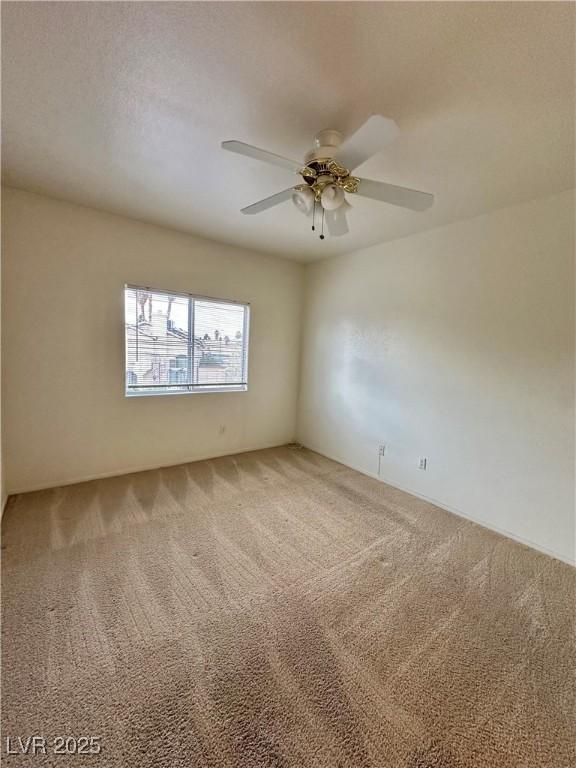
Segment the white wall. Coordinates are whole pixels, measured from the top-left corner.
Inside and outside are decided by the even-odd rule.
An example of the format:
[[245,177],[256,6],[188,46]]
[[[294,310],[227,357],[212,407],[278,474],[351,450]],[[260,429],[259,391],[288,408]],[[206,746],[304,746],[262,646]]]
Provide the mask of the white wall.
[[[574,558],[574,196],[567,192],[308,266],[299,424],[299,438],[304,444],[369,474],[378,472],[377,443],[387,443],[379,475],[384,481],[425,497],[573,562]],[[429,457],[428,471],[416,468],[420,456]]]
[[[3,381],[6,483],[9,492],[57,485],[95,476],[183,462],[194,459],[285,443],[295,437],[302,266],[293,262],[241,250],[17,190],[3,190],[4,314]],[[124,398],[123,286],[126,282],[251,302],[249,392]]]

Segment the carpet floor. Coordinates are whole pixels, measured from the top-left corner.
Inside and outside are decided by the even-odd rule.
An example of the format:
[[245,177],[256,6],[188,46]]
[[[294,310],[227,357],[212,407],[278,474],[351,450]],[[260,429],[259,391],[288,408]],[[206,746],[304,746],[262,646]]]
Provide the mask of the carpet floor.
[[[118,768],[566,768],[576,766],[574,625],[575,569],[309,451],[287,446],[11,497],[3,522],[2,581],[3,760],[9,765],[83,765]],[[53,754],[55,736],[99,736],[100,755],[62,757]],[[7,755],[6,740],[41,734],[46,740],[46,755]],[[86,742],[67,743],[72,752]]]

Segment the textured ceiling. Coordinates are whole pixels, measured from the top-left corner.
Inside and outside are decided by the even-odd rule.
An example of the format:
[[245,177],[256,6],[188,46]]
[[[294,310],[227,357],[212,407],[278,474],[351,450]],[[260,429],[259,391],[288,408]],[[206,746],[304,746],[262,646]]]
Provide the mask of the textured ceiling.
[[[2,6],[3,48],[3,161],[4,183],[246,247],[304,260],[348,251],[568,188],[574,185],[574,5],[570,3],[338,3],[4,2]],[[332,127],[350,133],[373,112],[395,118],[403,134],[358,171],[361,175],[436,193],[436,203],[431,210],[418,214],[353,196],[349,235],[320,241],[310,232],[309,223],[289,202],[254,217],[241,216],[239,208],[294,184],[292,173],[220,150],[221,140],[239,139],[300,160],[320,128]]]

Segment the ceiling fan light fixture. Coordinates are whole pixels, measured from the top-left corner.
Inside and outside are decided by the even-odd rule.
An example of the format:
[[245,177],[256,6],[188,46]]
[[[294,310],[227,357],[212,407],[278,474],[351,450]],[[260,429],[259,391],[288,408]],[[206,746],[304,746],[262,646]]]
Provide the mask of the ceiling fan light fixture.
[[292,200],[296,208],[305,215],[309,215],[312,211],[315,199],[313,191],[309,188],[304,188],[295,190],[292,196]]
[[333,184],[330,184],[323,189],[321,196],[321,201],[322,207],[326,210],[335,210],[341,206],[345,199],[344,190],[340,187]]

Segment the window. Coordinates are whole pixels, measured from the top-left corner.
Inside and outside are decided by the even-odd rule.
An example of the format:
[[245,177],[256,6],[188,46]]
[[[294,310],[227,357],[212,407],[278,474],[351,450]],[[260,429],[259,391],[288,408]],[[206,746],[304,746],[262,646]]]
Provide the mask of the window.
[[240,391],[247,389],[247,366],[249,305],[234,302],[159,291],[141,287],[125,286],[126,395],[172,394],[181,392]]

